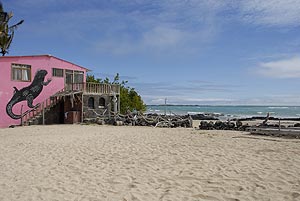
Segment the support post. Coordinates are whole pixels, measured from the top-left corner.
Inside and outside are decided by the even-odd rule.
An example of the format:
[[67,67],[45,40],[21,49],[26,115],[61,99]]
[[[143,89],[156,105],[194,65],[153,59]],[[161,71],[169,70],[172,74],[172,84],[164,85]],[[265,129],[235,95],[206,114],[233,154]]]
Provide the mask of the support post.
[[167,98],[165,98],[165,109],[164,114],[166,117],[167,109]]
[[81,105],[82,106],[81,109],[81,123],[83,123],[83,109],[84,105],[83,96],[83,92],[81,96],[82,100]]
[[23,105],[21,105],[21,123],[20,121],[22,127],[23,125]]
[[114,108],[114,116],[118,115],[117,114],[117,102],[118,100],[115,92],[113,92],[113,102],[114,106],[113,104]]
[[120,94],[118,97],[118,113],[120,113]]
[[108,116],[110,120],[111,118],[111,98],[109,97],[110,102],[107,104],[108,112]]
[[45,112],[44,101],[42,104],[42,124],[45,125]]

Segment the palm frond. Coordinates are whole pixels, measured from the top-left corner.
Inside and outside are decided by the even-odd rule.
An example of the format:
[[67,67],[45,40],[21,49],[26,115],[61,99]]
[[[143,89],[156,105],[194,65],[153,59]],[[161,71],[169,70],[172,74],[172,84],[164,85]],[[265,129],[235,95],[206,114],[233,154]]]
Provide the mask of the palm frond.
[[23,23],[25,21],[23,20],[22,20],[16,24],[9,27],[8,29],[11,31],[17,29],[17,27]]
[[8,23],[9,21],[13,16],[13,13],[11,12],[8,13],[3,10],[3,6],[0,0],[0,46],[1,50],[0,52],[3,56],[8,53],[8,49],[9,49],[12,42],[14,36],[14,32],[20,24],[21,25],[24,21],[25,20],[22,20],[15,24],[11,26],[10,27]]

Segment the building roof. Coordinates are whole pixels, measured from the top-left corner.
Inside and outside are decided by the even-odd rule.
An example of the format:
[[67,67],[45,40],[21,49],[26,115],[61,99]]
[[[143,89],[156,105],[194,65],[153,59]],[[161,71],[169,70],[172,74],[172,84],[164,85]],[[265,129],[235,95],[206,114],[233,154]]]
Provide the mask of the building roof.
[[73,65],[79,66],[81,68],[85,69],[87,71],[92,71],[89,69],[76,64],[60,58],[50,55],[26,55],[24,56],[4,56],[1,58],[17,58],[32,57],[45,57],[54,58],[58,60],[62,60],[61,61],[69,63]]

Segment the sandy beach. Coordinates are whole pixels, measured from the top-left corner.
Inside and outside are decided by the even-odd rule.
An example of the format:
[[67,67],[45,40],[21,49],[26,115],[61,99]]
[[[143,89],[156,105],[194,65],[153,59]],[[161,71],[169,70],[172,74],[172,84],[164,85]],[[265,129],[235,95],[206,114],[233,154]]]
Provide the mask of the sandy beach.
[[231,131],[208,131],[180,128],[125,127],[82,125],[54,125],[52,126],[35,126],[0,129],[0,200],[4,201],[25,200],[77,200],[95,201],[100,200],[110,201],[159,200],[181,201],[220,200],[232,201],[259,200],[296,200],[300,200],[300,140],[253,136],[241,132]]

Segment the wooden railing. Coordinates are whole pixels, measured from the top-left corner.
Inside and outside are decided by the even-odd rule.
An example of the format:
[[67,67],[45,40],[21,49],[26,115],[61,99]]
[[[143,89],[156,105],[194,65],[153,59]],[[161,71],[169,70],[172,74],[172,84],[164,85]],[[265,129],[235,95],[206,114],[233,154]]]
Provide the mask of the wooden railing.
[[[120,85],[114,84],[110,84],[90,83],[75,83],[71,84],[66,84],[64,89],[63,89],[56,93],[61,93],[71,91],[81,91],[86,94],[102,94],[115,95],[113,94],[119,95],[120,93]],[[43,118],[46,109],[50,108],[55,105],[60,101],[61,97],[59,96],[52,96],[47,99],[43,102],[39,104],[34,108],[28,111],[22,111],[21,125],[22,125],[35,118],[38,116],[42,116]],[[44,122],[44,117],[43,120]]]
[[[44,116],[45,110],[54,106],[59,102],[61,98],[59,97],[49,97],[43,102],[36,105],[35,108],[32,109],[28,111],[23,112],[22,113],[24,112],[24,116],[23,114],[21,120],[21,125],[24,125],[24,123],[29,123],[27,122],[37,117],[38,116],[42,116],[43,122],[42,122],[44,125]],[[64,91],[64,89],[61,90],[56,93],[60,93]]]
[[82,91],[86,94],[114,94],[112,93],[120,94],[120,85],[116,84],[109,84],[91,83],[72,83],[70,84],[66,84],[65,87],[65,91]]

